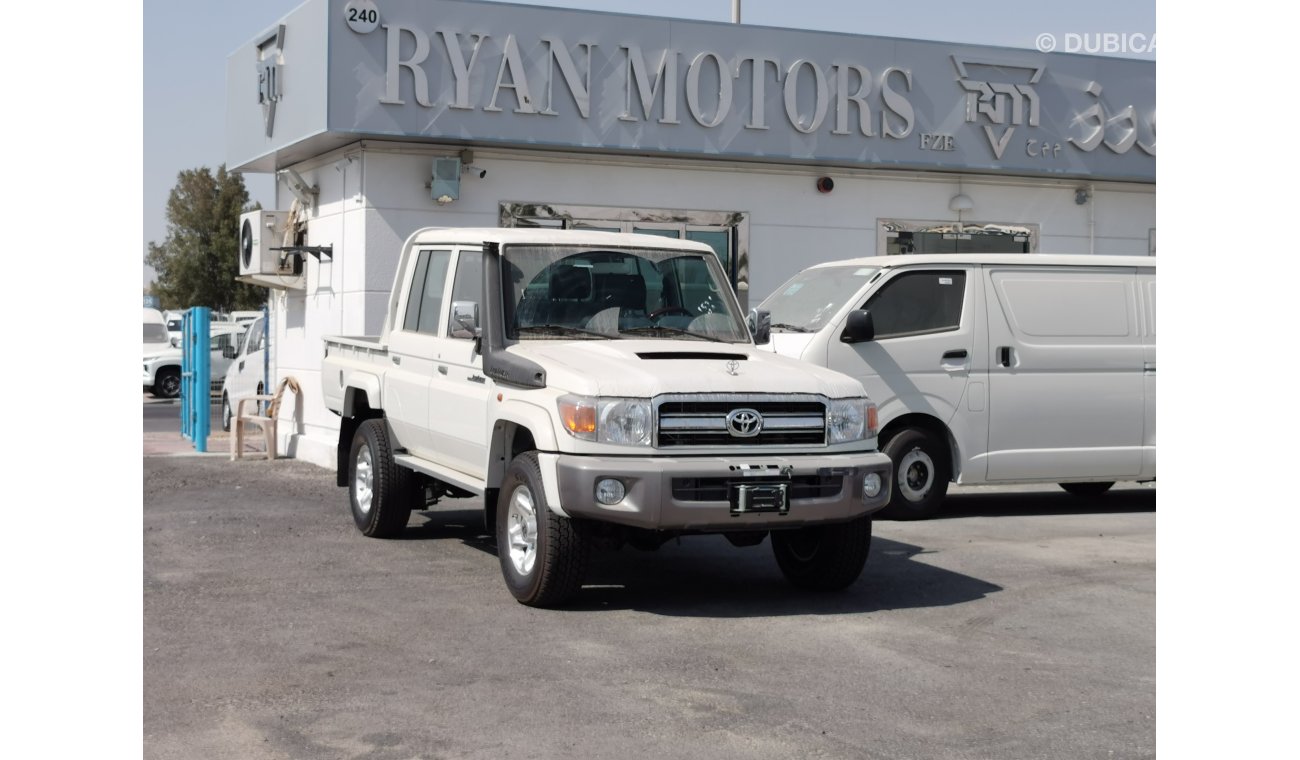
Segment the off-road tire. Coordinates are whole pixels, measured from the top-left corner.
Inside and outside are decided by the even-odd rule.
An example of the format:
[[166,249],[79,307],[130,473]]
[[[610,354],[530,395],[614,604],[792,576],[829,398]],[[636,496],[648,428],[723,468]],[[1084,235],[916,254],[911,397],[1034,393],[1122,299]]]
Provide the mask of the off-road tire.
[[789,582],[799,588],[820,591],[842,590],[858,579],[868,558],[872,534],[872,522],[869,514],[848,523],[809,527],[790,530],[775,530],[771,532],[773,551],[779,567]]
[[386,422],[382,419],[367,419],[357,426],[349,456],[349,500],[352,515],[359,531],[365,536],[379,538],[393,538],[402,534],[409,520],[415,493],[413,472],[394,463]]
[[[504,580],[511,594],[522,604],[535,607],[556,607],[573,597],[580,589],[585,575],[590,552],[590,544],[584,524],[554,513],[548,505],[537,456],[534,452],[524,452],[515,457],[509,465],[500,489],[496,511],[496,542]],[[526,548],[531,535],[533,556],[528,563]],[[530,508],[533,524],[530,532],[526,516]],[[521,503],[511,506],[516,497]]]

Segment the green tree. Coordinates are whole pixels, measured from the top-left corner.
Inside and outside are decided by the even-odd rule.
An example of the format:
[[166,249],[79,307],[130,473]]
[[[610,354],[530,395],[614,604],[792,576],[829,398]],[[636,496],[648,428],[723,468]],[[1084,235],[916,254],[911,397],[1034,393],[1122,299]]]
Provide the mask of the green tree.
[[166,239],[160,244],[150,241],[145,260],[157,273],[153,291],[159,295],[164,309],[179,309],[194,306],[206,306],[215,310],[256,309],[266,302],[266,289],[238,282],[239,214],[250,209],[248,193],[241,174],[227,171],[224,164],[214,174],[206,167],[181,171],[168,199],[166,215],[168,223]]

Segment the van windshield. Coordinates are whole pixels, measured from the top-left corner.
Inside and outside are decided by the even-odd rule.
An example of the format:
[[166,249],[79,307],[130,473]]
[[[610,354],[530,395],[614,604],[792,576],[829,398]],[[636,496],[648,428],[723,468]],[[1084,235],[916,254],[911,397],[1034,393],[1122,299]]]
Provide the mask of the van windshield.
[[725,342],[749,342],[750,337],[715,255],[678,250],[632,249],[605,250],[564,246],[505,246],[502,271],[507,337],[513,340],[536,339],[689,339]]
[[154,323],[143,323],[143,343],[169,343],[169,334],[165,325]]
[[871,266],[836,266],[813,268],[800,273],[780,287],[758,307],[770,312],[773,331],[812,332],[821,329],[881,268]]

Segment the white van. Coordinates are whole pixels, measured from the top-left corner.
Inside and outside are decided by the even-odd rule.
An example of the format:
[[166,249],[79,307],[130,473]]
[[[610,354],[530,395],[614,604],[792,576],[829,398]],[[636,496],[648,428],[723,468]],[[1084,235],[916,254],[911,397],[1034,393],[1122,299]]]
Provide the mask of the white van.
[[950,481],[965,484],[1058,483],[1071,494],[1098,496],[1118,481],[1150,481],[1156,479],[1155,354],[1156,265],[1153,257],[1021,254],[952,254],[875,257],[827,263],[805,270],[781,286],[757,308],[770,313],[773,350],[848,374],[860,380],[879,407],[881,448],[894,462],[894,495],[884,516],[906,519],[926,518],[937,510]]
[[265,393],[263,383],[265,364],[266,337],[264,328],[265,318],[260,315],[249,324],[239,345],[227,347],[225,357],[230,363],[222,386],[221,403],[222,429],[228,432],[231,428],[231,421],[239,399],[245,397]]

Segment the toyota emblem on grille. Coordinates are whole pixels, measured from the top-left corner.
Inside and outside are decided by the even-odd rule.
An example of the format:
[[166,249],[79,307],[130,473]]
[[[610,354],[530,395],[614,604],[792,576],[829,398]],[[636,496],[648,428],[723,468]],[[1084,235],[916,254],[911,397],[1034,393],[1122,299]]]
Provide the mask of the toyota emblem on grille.
[[728,432],[734,437],[753,437],[759,434],[763,425],[763,418],[756,410],[743,408],[734,410],[727,415],[725,421]]

